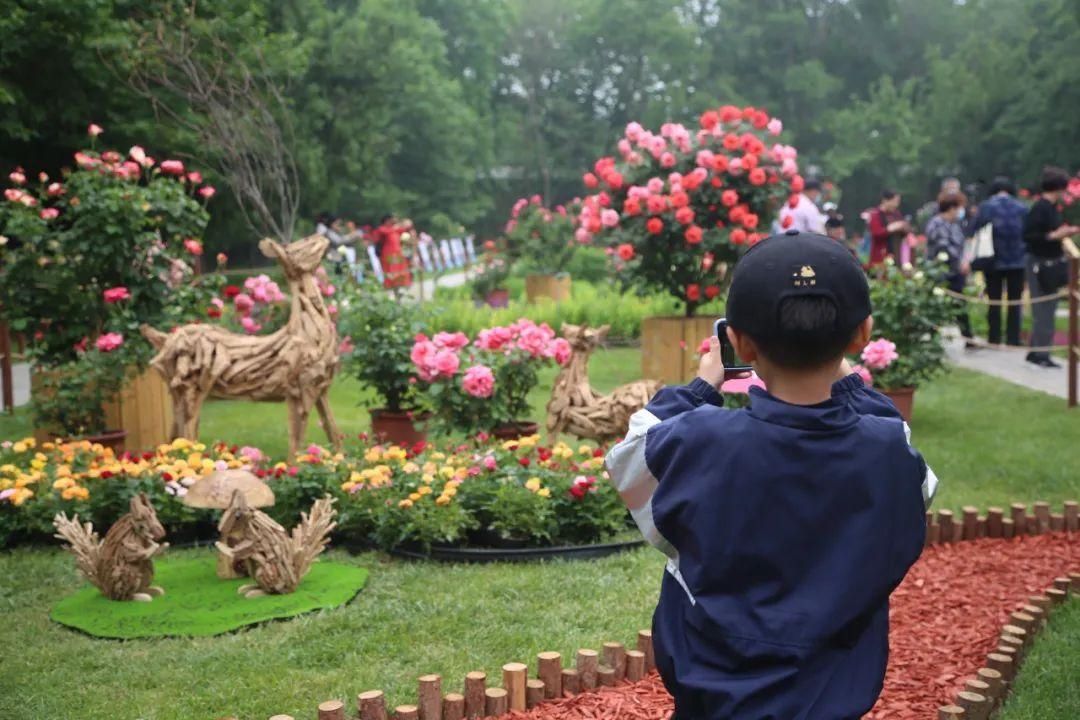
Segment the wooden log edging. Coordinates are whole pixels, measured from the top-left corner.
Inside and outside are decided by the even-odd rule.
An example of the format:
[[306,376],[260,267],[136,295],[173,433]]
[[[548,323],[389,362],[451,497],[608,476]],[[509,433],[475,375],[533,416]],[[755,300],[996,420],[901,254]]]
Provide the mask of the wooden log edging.
[[[938,710],[938,720],[988,720],[1003,704],[1011,691],[1014,680],[1038,632],[1046,625],[1049,613],[1064,603],[1069,595],[1080,596],[1080,572],[1071,572],[1066,576],[1057,577],[1044,594],[1021,600],[1020,609],[1011,613],[1001,628],[998,647],[987,655],[984,666],[978,669],[973,677],[968,678],[952,703],[940,706]],[[1036,513],[1036,525],[1041,521]]]
[[[419,677],[416,704],[400,705],[389,711],[383,691],[373,690],[360,693],[355,699],[359,720],[466,720],[499,716],[609,686],[637,682],[656,669],[651,630],[639,630],[631,651],[622,643],[607,640],[601,646],[603,652],[584,647],[566,658],[554,651],[538,653],[532,679],[527,665],[515,662],[502,665],[503,687],[489,687],[487,673],[480,671],[467,672],[460,691],[447,691],[440,675],[426,675]],[[1003,624],[998,646],[958,693],[953,704],[940,706],[938,717],[944,720],[985,720],[1002,704],[1035,635],[1045,626],[1050,613],[1070,596],[1080,595],[1080,571],[1058,577],[1042,594],[1018,599],[1017,608]],[[1060,513],[1051,512],[1050,504],[1039,501],[1030,508],[1021,503],[1013,503],[1008,510],[990,506],[984,515],[971,505],[963,508],[959,517],[947,509],[926,513],[926,546],[990,538],[1010,538],[1054,532],[1080,532],[1080,503],[1066,500]],[[345,710],[340,700],[330,700],[318,705],[319,720],[337,720]]]
[[1000,507],[989,507],[984,514],[972,506],[964,506],[958,519],[953,510],[943,509],[926,512],[926,528],[925,547],[943,544],[987,538],[1010,538],[1027,535],[1039,535],[1049,532],[1080,532],[1080,506],[1077,501],[1064,501],[1061,513],[1051,512],[1050,504],[1044,501],[1038,501],[1032,504],[1031,513],[1024,503],[1012,503],[1006,517],[1006,510]]

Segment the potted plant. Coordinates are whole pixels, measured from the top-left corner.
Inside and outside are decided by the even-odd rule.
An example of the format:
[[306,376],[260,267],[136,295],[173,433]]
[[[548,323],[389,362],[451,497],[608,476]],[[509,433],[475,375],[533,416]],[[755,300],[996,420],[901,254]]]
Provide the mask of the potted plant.
[[380,406],[370,410],[372,434],[381,440],[410,447],[426,438],[424,426],[428,416],[420,410],[411,355],[415,339],[425,328],[423,307],[408,296],[396,297],[374,282],[357,285],[340,303],[338,326],[343,340],[343,358],[346,367],[360,383],[378,396]]
[[[172,425],[166,386],[155,374],[145,372],[153,348],[138,337],[139,322],[168,327],[203,313],[215,276],[195,277],[191,266],[203,252],[200,238],[209,218],[203,203],[215,194],[197,172],[187,172],[180,160],[155,161],[136,145],[126,156],[114,151],[85,150],[75,154],[75,169],[65,169],[57,179],[42,173],[30,179],[20,168],[11,173],[0,207],[0,303],[13,331],[25,333],[34,367],[32,390],[38,435],[87,436],[110,430],[128,429],[128,446],[151,447],[167,440]],[[90,126],[91,145],[103,130]]]
[[874,311],[874,339],[861,354],[865,376],[896,404],[905,420],[911,421],[915,392],[918,386],[943,372],[946,354],[940,328],[955,322],[957,303],[942,290],[948,261],[938,258],[917,266],[907,265],[899,267],[889,258],[871,279],[871,298]]
[[534,303],[542,297],[558,302],[569,299],[571,290],[571,279],[567,270],[576,250],[574,228],[576,217],[561,204],[550,210],[543,205],[539,194],[529,199],[521,198],[512,207],[510,219],[505,228],[507,241],[516,260],[526,272],[526,295],[528,303]]
[[472,340],[462,333],[439,333],[430,338],[418,335],[411,354],[419,384],[423,386],[426,405],[433,413],[433,423],[440,432],[488,433],[506,439],[536,434],[538,423],[526,419],[530,411],[528,393],[538,384],[538,367],[553,361],[561,366],[569,360],[571,353],[569,343],[545,324],[539,325],[523,317],[509,326],[483,329]]
[[476,273],[473,277],[471,287],[474,299],[477,305],[487,305],[494,308],[503,308],[509,305],[509,293],[506,287],[506,281],[509,275],[510,266],[493,241],[487,241]]
[[701,114],[697,129],[666,122],[656,134],[632,121],[618,144],[619,157],[602,157],[582,180],[593,194],[583,200],[576,232],[579,242],[595,241],[612,248],[619,261],[620,277],[625,285],[667,292],[684,304],[683,318],[649,318],[642,326],[642,375],[668,382],[684,382],[697,371],[693,351],[711,331],[712,318],[694,318],[701,305],[723,295],[730,275],[729,271],[743,251],[765,237],[782,202],[792,200],[803,187],[794,148],[775,142],[783,124],[760,109],[726,106]]

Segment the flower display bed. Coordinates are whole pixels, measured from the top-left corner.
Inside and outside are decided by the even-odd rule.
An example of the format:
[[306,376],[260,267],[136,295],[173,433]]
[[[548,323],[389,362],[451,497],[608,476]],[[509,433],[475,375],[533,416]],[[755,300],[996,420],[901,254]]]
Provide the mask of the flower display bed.
[[314,564],[295,592],[249,599],[237,593],[237,588],[251,579],[222,580],[215,572],[216,563],[213,557],[187,558],[166,558],[155,562],[155,582],[165,588],[165,594],[148,603],[112,601],[103,596],[96,588],[88,586],[61,600],[52,609],[51,618],[62,624],[98,637],[124,639],[172,636],[212,636],[264,621],[286,618],[320,609],[338,607],[350,601],[366,583],[367,570],[353,566],[324,561]]
[[[1005,538],[972,537],[970,542],[937,543],[927,548],[890,600],[890,659],[882,694],[867,718],[872,720],[930,718],[982,720],[1005,698],[1018,667],[1050,610],[1080,591],[1080,565],[1080,535],[1076,532],[1044,532],[1036,521],[1035,534]],[[504,665],[499,675],[490,678],[480,670],[466,675],[460,693],[444,686],[438,674],[419,677],[417,704],[388,709],[382,691],[361,692],[355,700],[360,717],[373,719],[425,717],[458,720],[476,708],[481,715],[556,720],[603,718],[610,720],[667,719],[673,703],[653,669],[651,632],[641,630],[631,651],[619,641],[605,642],[601,651],[582,649],[568,663],[557,653],[539,653],[533,669],[519,661]],[[345,718],[345,702],[335,699],[319,705],[319,719]]]
[[214,512],[186,507],[179,499],[197,479],[218,469],[247,468],[264,478],[274,492],[275,504],[266,511],[276,520],[289,527],[314,500],[328,493],[338,499],[339,521],[334,540],[349,547],[408,548],[425,552],[434,545],[519,549],[593,545],[612,542],[627,529],[627,515],[613,487],[603,479],[603,449],[588,445],[573,448],[563,443],[545,448],[536,436],[499,442],[482,440],[439,446],[421,444],[411,448],[366,444],[339,455],[313,445],[291,465],[270,462],[256,449],[205,445],[181,439],[145,454],[115,456],[111,450],[86,442],[39,445],[32,438],[0,446],[0,539],[5,544],[50,539],[55,513],[76,514],[103,530],[118,518],[134,493],[147,492],[172,543],[216,537]]

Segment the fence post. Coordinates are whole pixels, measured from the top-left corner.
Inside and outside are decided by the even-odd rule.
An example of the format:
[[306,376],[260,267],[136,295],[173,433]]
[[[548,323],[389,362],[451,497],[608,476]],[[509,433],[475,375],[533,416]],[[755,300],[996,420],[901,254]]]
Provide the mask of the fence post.
[[12,346],[9,327],[7,321],[0,321],[0,389],[3,395],[3,411],[8,414],[14,413],[14,400],[12,358]]
[[1063,247],[1069,259],[1069,272],[1068,295],[1069,319],[1068,362],[1068,408],[1077,407],[1078,401],[1078,362],[1080,362],[1080,320],[1078,316],[1080,312],[1080,251],[1070,237],[1063,240]]

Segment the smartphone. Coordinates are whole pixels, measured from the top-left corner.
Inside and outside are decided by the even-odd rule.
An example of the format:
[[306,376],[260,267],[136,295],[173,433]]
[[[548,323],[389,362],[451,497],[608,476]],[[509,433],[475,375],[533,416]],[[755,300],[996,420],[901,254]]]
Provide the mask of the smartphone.
[[720,318],[714,322],[714,331],[719,340],[721,348],[721,356],[725,369],[725,376],[745,373],[753,371],[752,366],[741,360],[736,354],[731,344],[727,335],[727,322],[726,318]]

